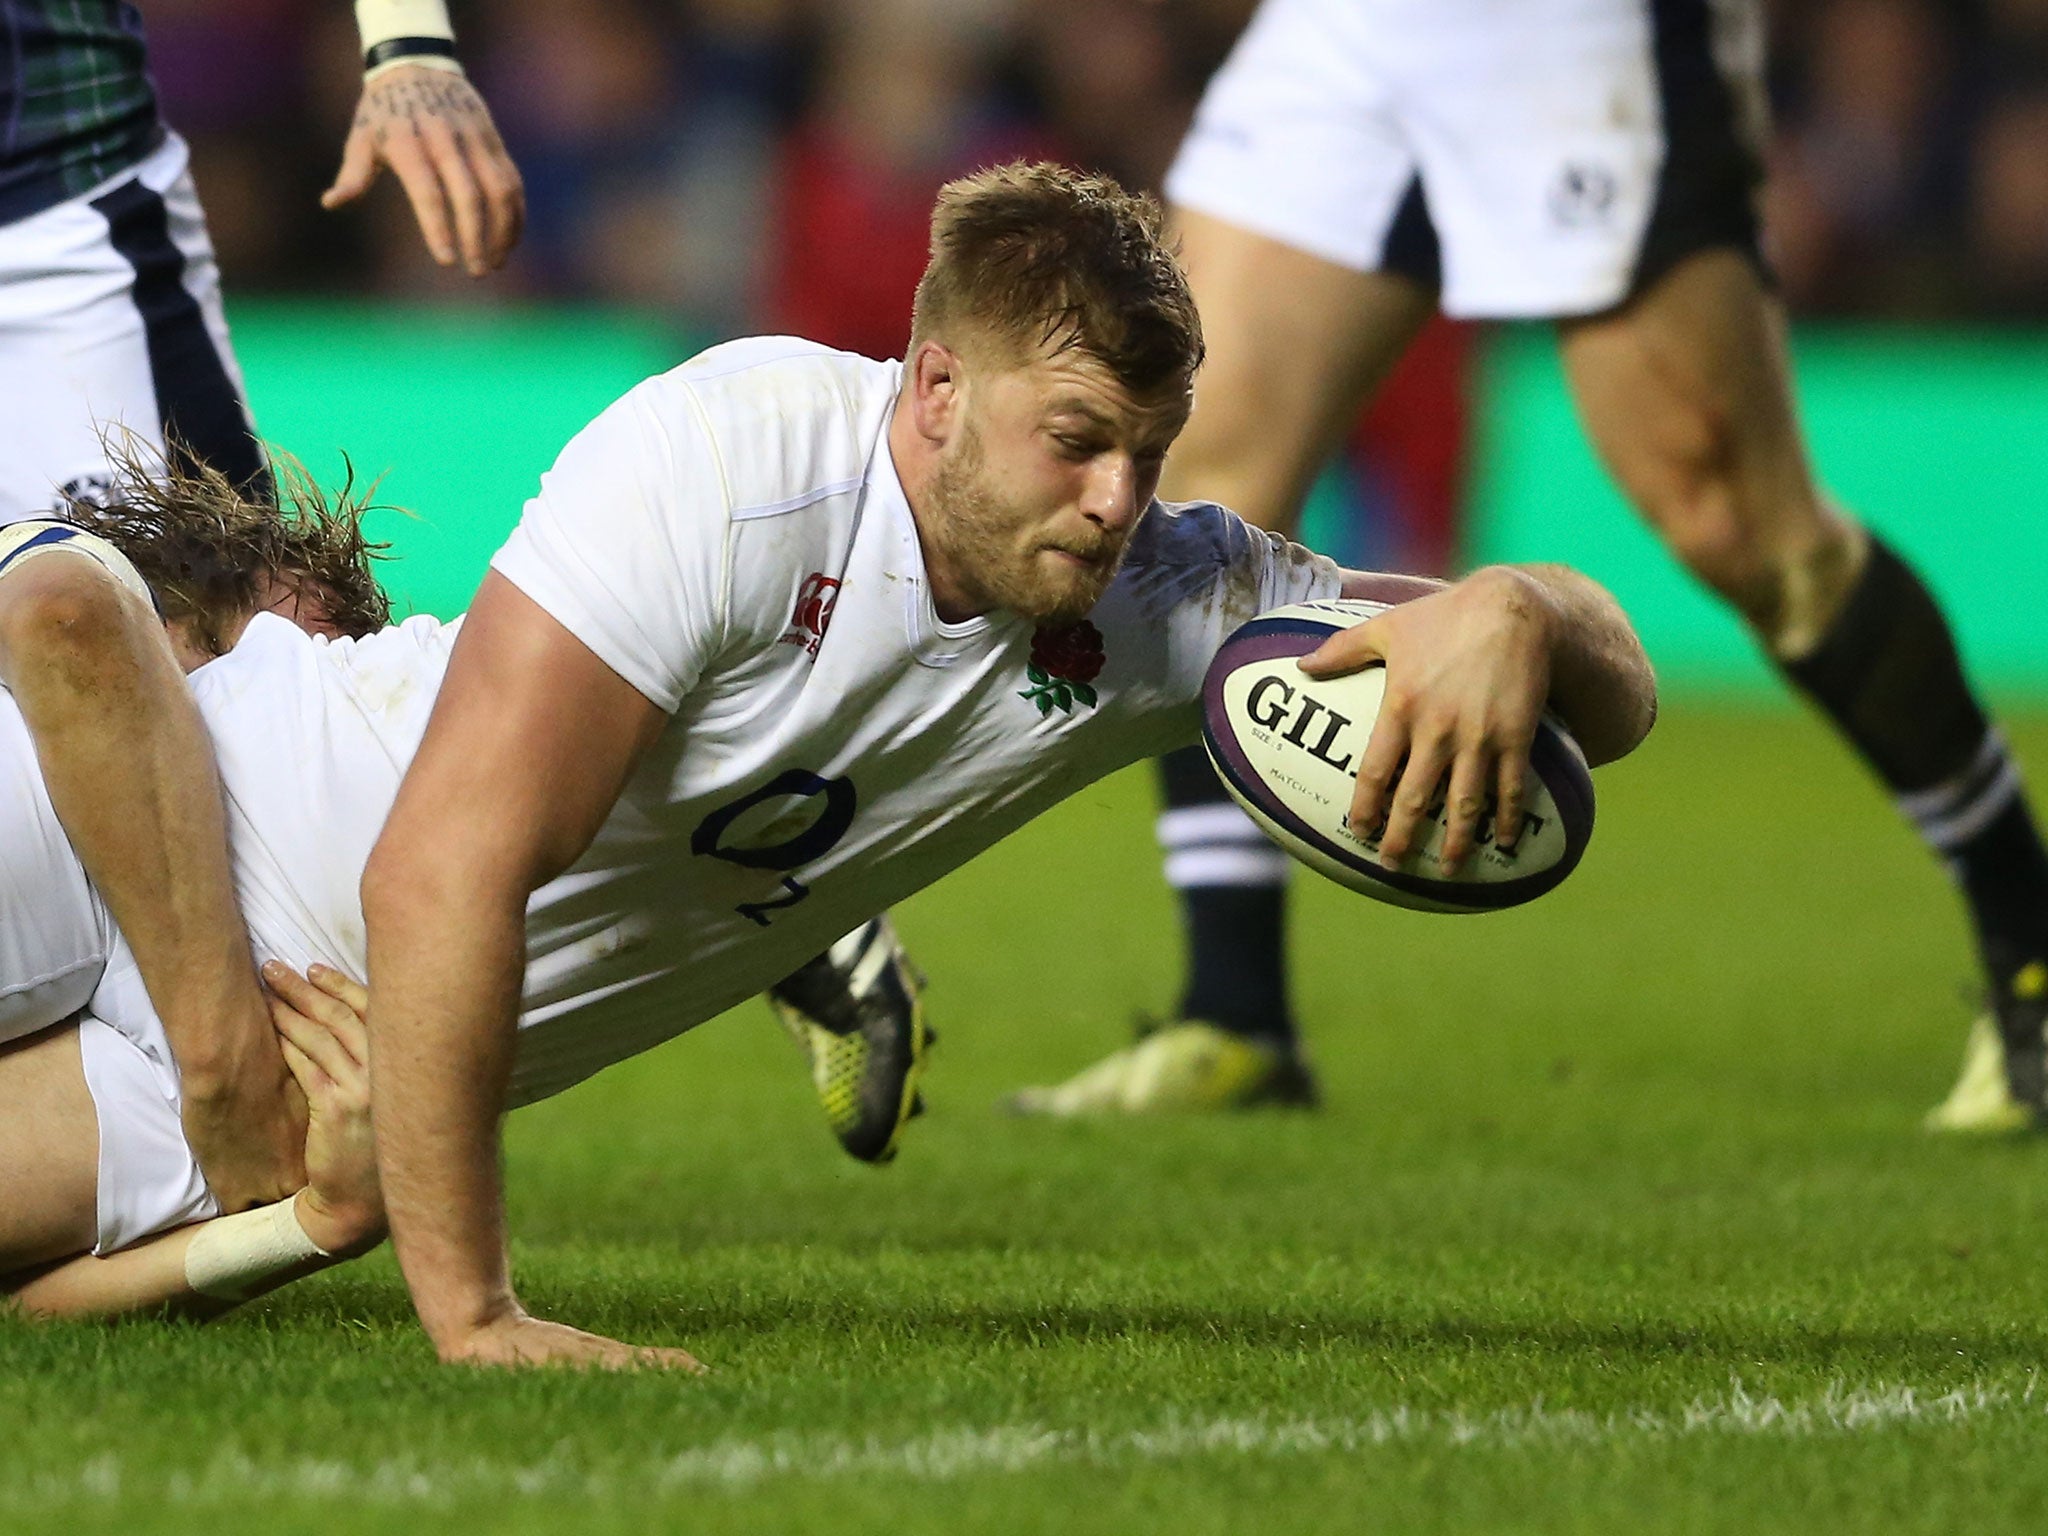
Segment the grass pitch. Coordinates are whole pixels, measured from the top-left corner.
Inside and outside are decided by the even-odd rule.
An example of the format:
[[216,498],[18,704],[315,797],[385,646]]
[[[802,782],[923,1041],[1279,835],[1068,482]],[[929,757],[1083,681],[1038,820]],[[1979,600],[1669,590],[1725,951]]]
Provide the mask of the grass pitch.
[[[1958,1061],[1972,964],[1946,882],[1847,759],[1801,716],[1677,710],[1635,759],[1601,772],[1601,823],[1585,867],[1556,895],[1523,912],[1458,920],[1385,910],[1302,876],[1296,885],[1300,997],[1331,1108],[1215,1121],[1060,1125],[999,1119],[990,1106],[1007,1087],[1064,1073],[1120,1039],[1130,1012],[1166,1001],[1178,946],[1149,841],[1150,783],[1131,774],[1091,792],[902,911],[943,1036],[924,1119],[892,1170],[857,1168],[831,1147],[789,1047],[757,1004],[514,1120],[509,1142],[518,1271],[528,1303],[562,1319],[698,1352],[710,1378],[472,1375],[435,1366],[386,1252],[211,1327],[0,1328],[0,1530],[371,1532],[459,1519],[466,1529],[977,1532],[2037,1530],[2048,1499],[2042,1193],[2048,1146],[1939,1143],[1914,1128]],[[2048,721],[2015,731],[2023,756],[2048,765]]]

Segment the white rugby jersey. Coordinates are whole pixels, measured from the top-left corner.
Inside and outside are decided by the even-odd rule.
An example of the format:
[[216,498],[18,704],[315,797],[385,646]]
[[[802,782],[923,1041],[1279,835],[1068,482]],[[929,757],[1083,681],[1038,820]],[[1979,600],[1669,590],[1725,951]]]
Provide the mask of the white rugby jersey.
[[[1120,575],[1088,621],[1054,632],[1002,613],[951,626],[935,618],[913,520],[885,444],[901,368],[784,338],[721,346],[629,392],[566,447],[493,565],[671,717],[585,857],[530,900],[529,962],[511,1100],[528,1103],[703,1021],[771,984],[860,922],[935,880],[1092,779],[1195,738],[1200,679],[1224,635],[1263,608],[1338,592],[1336,567],[1213,506],[1154,507],[1138,527]],[[422,733],[456,628],[420,618],[360,642],[316,640],[263,615],[234,651],[194,676],[228,791],[240,893],[259,955],[364,970],[359,874]]]

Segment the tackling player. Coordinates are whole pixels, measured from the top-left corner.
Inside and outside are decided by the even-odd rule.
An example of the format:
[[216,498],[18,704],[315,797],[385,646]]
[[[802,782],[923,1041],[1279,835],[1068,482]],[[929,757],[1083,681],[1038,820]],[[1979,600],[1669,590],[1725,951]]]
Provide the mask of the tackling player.
[[[1215,496],[1261,527],[1288,528],[1340,435],[1438,305],[1453,316],[1552,319],[1583,427],[1623,493],[1689,569],[1734,608],[1782,675],[1828,717],[1959,882],[1987,977],[1989,1007],[1974,1025],[1964,1075],[1930,1126],[1997,1130],[2037,1124],[2048,1111],[2048,863],[2008,747],[1967,684],[1945,616],[1917,574],[1817,488],[1795,417],[1781,306],[1760,253],[1754,200],[1766,127],[1759,0],[1266,0],[1211,85],[1165,184],[1212,349],[1202,400],[1166,471],[1167,493]],[[1314,1101],[1287,1000],[1282,920],[1287,861],[1231,803],[1199,751],[1166,758],[1160,837],[1181,902],[1191,964],[1178,1021],[1059,1085],[1018,1094],[1016,1108],[1057,1115]]]
[[[186,1126],[218,1195],[232,1209],[297,1187],[304,1106],[293,1102],[231,895],[218,799],[203,732],[161,628],[142,598],[90,560],[42,558],[68,537],[61,529],[21,530],[19,520],[94,499],[109,487],[108,428],[254,488],[269,473],[248,421],[220,300],[217,272],[181,139],[160,121],[136,7],[111,0],[0,0],[0,519],[0,575],[0,684],[13,691],[69,836],[143,964],[186,1073]],[[384,164],[401,177],[435,258],[481,272],[501,262],[518,235],[524,208],[518,174],[453,56],[452,33],[438,0],[363,0],[357,7],[366,51],[363,93],[328,207],[361,195]],[[41,998],[0,995],[0,1039],[11,1012]],[[46,979],[42,992],[74,986],[79,973]]]
[[[238,485],[261,486],[269,472],[250,426],[220,300],[218,276],[182,140],[159,121],[136,7],[113,1],[0,0],[0,154],[0,366],[11,383],[0,417],[0,525],[97,500],[114,478],[103,443],[110,425],[181,463],[206,466]],[[35,622],[56,604],[91,607],[98,617],[35,636],[49,676],[65,647],[70,670],[121,668],[123,698],[135,707],[136,740],[120,744],[111,693],[71,698],[98,711],[70,736],[109,762],[124,745],[118,779],[105,777],[53,738],[45,746],[55,791],[110,902],[137,938],[173,1020],[218,1018],[218,1040],[197,1024],[175,1030],[193,1065],[193,1115],[209,1168],[232,1203],[291,1187],[300,1137],[253,975],[220,970],[242,927],[228,902],[224,854],[207,840],[206,787],[188,776],[178,780],[191,804],[157,828],[119,818],[141,764],[189,758],[203,738],[154,636],[96,631],[116,597],[103,579],[69,561],[38,568]],[[443,0],[356,0],[366,74],[328,209],[360,197],[387,165],[402,183],[433,258],[480,275],[504,262],[524,225],[523,189],[485,105],[463,75]],[[876,1163],[893,1156],[928,1041],[916,980],[885,917],[874,918],[770,989],[777,1014],[805,1052],[830,1126],[850,1155]],[[42,736],[54,694],[27,702],[30,728]],[[86,821],[109,817],[120,838],[95,836]],[[239,1064],[209,1093],[215,1058]],[[179,920],[158,945],[146,938],[173,911]]]

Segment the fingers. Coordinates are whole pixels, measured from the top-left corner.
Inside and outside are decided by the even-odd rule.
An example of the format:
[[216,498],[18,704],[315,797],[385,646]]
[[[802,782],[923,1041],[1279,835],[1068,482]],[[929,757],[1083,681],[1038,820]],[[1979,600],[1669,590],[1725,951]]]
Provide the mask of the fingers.
[[361,1024],[366,1018],[369,1002],[368,990],[346,973],[326,965],[315,964],[308,968],[307,978],[314,986],[341,1004],[354,1018],[356,1023]]
[[1389,798],[1409,748],[1409,726],[1404,714],[1390,701],[1384,702],[1361,757],[1348,823],[1354,835],[1367,842],[1386,820]]
[[678,1370],[693,1374],[707,1374],[707,1367],[686,1351],[676,1348],[644,1347],[636,1351],[637,1359],[632,1363],[638,1366]]
[[[273,1023],[284,1048],[296,1051],[318,1068],[324,1079],[324,1086],[331,1088],[360,1081],[365,1075],[362,1068],[333,1033],[318,1022],[304,1017],[283,1000],[272,998]],[[303,1074],[294,1072],[311,1098],[315,1090]]]
[[1314,650],[1300,659],[1299,666],[1306,675],[1319,679],[1345,675],[1386,659],[1381,645],[1382,621],[1376,618],[1334,633]]
[[548,1366],[613,1371],[647,1369],[675,1370],[703,1375],[707,1368],[686,1350],[670,1347],[636,1346],[542,1320],[524,1317],[482,1331],[442,1349],[442,1358],[448,1362],[483,1367]]
[[1380,862],[1389,869],[1399,866],[1424,839],[1437,791],[1452,760],[1451,744],[1445,737],[1417,737],[1411,740],[1407,763],[1388,803],[1386,826],[1380,842]]
[[352,130],[345,144],[342,161],[334,182],[321,196],[321,207],[332,210],[358,198],[373,185],[379,172],[379,164],[375,151],[374,135],[369,128],[360,126]]
[[465,136],[475,176],[485,198],[488,231],[484,258],[487,269],[494,270],[503,265],[522,235],[525,217],[523,180],[492,125],[486,120],[479,129]]
[[288,1036],[280,1038],[280,1046],[289,1070],[303,1092],[310,1097],[323,1097],[336,1089],[333,1079]]
[[345,146],[342,171],[321,201],[330,209],[361,195],[376,177],[380,164],[389,166],[402,184],[431,257],[443,266],[461,265],[475,277],[502,265],[524,230],[525,206],[523,183],[496,130],[486,105],[464,78],[437,71],[405,68],[393,70],[365,86],[356,126]]
[[384,158],[402,184],[432,258],[443,266],[455,265],[458,251],[451,230],[441,182],[423,144],[415,132],[393,130],[386,135],[382,148]]
[[419,121],[419,136],[439,183],[439,199],[453,214],[456,241],[466,270],[474,277],[485,273],[485,201],[465,155],[463,131],[440,116],[427,116]]
[[1444,809],[1444,833],[1439,849],[1439,859],[1446,872],[1455,873],[1470,855],[1476,843],[1481,818],[1485,814],[1490,783],[1494,777],[1492,754],[1483,744],[1469,745],[1458,752],[1452,765]]
[[[359,1076],[367,1069],[368,1041],[362,1014],[368,997],[359,986],[328,967],[313,967],[324,985],[303,977],[277,960],[266,962],[261,973],[272,994],[272,1014],[280,1034],[311,1054],[337,1078]],[[318,1039],[319,1045],[308,1044],[309,1039]]]
[[1513,849],[1518,842],[1523,829],[1527,795],[1528,752],[1509,751],[1501,754],[1495,765],[1496,783],[1495,846],[1504,851]]

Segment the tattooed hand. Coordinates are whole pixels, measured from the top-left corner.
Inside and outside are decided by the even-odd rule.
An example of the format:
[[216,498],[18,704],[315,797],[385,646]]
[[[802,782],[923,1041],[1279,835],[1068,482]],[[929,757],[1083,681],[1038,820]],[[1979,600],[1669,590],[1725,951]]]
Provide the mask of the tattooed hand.
[[404,186],[431,254],[443,266],[460,260],[471,275],[480,276],[502,265],[522,232],[525,210],[522,180],[500,139],[485,103],[462,74],[421,66],[392,67],[365,84],[335,183],[322,195],[322,207],[332,209],[358,198],[373,184],[384,165],[389,165]]

